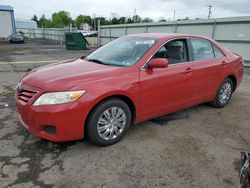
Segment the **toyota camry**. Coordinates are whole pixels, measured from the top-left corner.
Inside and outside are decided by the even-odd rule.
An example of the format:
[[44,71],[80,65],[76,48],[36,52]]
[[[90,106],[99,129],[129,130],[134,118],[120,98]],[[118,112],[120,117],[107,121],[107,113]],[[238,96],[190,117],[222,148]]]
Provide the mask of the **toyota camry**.
[[145,33],[125,36],[112,41],[98,49],[90,55],[78,59],[68,60],[38,68],[31,71],[23,77],[17,87],[15,97],[18,115],[22,126],[31,133],[45,139],[58,142],[76,140],[86,138],[92,143],[104,146],[116,143],[125,135],[131,125],[191,107],[203,103],[209,102],[215,107],[221,108],[228,104],[232,94],[240,83],[243,75],[242,57],[233,53],[214,40],[201,36],[181,34]]

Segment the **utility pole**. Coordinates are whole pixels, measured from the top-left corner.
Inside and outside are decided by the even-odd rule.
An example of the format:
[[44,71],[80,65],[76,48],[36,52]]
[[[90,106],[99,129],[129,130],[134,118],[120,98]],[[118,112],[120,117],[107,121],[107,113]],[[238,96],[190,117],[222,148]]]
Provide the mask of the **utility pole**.
[[134,18],[133,16],[134,20],[134,24],[136,21],[136,9],[134,9]]
[[208,15],[208,19],[210,19],[211,18],[212,10],[211,10],[213,6],[211,5],[207,5],[207,6],[209,9]]
[[95,12],[93,16],[94,17],[94,21],[93,19],[94,23],[93,22],[94,25],[94,29],[96,32],[96,25]]
[[173,34],[175,31],[175,22],[176,10],[174,10],[173,21]]

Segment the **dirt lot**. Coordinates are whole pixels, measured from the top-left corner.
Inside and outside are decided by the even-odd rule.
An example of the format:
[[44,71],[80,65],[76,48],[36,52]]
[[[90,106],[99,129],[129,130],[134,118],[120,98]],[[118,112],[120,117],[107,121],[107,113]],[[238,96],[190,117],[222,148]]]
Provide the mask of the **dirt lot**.
[[[246,69],[243,82],[234,94],[229,105],[222,109],[216,109],[206,104],[173,114],[142,123],[131,128],[126,136],[117,144],[107,147],[97,147],[84,140],[80,141],[63,143],[54,143],[40,139],[28,133],[21,127],[17,118],[14,102],[14,87],[25,72],[0,72],[0,187],[237,187],[239,170],[240,150],[250,150],[250,69]],[[42,58],[47,55],[37,54]]]

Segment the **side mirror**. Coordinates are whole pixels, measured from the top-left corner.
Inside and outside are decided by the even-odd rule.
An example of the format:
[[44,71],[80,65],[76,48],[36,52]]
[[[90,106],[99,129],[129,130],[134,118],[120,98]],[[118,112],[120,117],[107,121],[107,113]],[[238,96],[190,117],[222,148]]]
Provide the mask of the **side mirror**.
[[148,64],[148,68],[152,69],[155,68],[167,68],[168,66],[168,60],[165,58],[154,58],[153,60],[152,58]]

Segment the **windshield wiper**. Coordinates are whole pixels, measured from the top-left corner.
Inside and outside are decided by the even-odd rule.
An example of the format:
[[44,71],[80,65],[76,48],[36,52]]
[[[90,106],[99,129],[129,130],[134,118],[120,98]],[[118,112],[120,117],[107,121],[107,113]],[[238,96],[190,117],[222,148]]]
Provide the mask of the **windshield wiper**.
[[85,58],[85,60],[94,62],[99,64],[108,65],[110,65],[98,59],[91,59]]
[[117,64],[106,63],[98,59],[96,59],[86,58],[85,56],[84,60],[89,61],[90,61],[100,64],[111,66],[125,67],[125,65],[121,65]]

